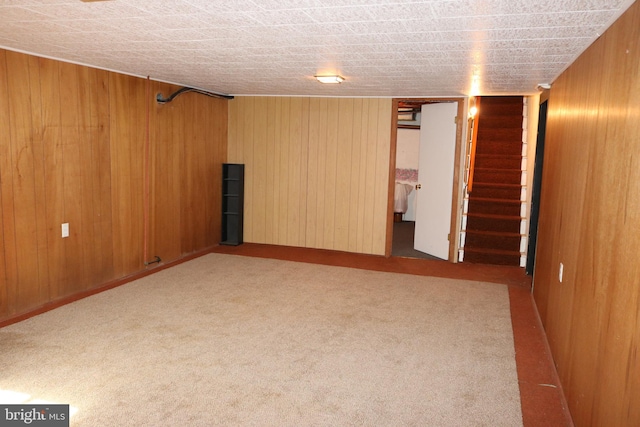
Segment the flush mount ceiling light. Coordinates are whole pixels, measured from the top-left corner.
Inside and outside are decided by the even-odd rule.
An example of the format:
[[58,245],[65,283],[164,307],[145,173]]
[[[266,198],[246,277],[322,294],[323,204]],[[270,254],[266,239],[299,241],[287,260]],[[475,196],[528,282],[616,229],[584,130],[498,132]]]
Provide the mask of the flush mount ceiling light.
[[342,76],[336,75],[315,75],[317,76],[313,76],[320,82],[326,84],[337,84],[341,83],[345,80]]

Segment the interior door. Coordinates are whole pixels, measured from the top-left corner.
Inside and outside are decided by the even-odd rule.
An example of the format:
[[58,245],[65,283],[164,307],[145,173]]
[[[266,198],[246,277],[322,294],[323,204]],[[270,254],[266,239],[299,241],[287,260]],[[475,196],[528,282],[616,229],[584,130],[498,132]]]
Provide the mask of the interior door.
[[457,103],[444,102],[422,105],[420,132],[420,148],[419,159],[418,188],[416,194],[416,219],[414,241],[414,249],[442,259],[448,259],[449,251],[449,236],[451,232],[451,213],[455,156]]

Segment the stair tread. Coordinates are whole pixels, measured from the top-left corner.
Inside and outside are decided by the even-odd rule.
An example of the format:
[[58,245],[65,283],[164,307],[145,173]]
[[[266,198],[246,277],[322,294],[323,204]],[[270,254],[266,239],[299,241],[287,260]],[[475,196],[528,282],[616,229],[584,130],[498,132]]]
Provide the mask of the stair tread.
[[514,204],[520,204],[524,202],[520,200],[511,199],[495,198],[493,198],[473,197],[472,193],[469,196],[469,201],[491,202],[492,203]]
[[510,154],[490,153],[478,153],[477,155],[476,153],[476,158],[479,157],[489,157],[502,158],[506,157],[513,158],[519,157],[520,158],[523,156],[520,154]]
[[503,219],[512,220],[517,219],[522,221],[523,217],[519,215],[518,216],[508,215],[491,214],[477,213],[468,212],[466,215],[468,217],[486,218]]
[[505,125],[512,125],[516,122],[522,124],[522,118],[514,119],[507,116],[503,116],[498,118],[500,119],[490,121],[486,119],[482,121],[483,131],[488,132],[495,130],[503,129]]
[[523,171],[519,168],[509,168],[489,167],[475,167],[474,170],[476,171],[480,170],[481,171],[506,171],[517,172],[521,172]]
[[516,188],[521,188],[523,184],[509,184],[503,183],[483,182],[479,182],[474,180],[473,185],[475,186],[479,185],[482,186],[495,187]]
[[464,248],[465,252],[483,253],[501,255],[522,255],[522,252],[518,251],[513,251],[501,249],[478,248],[466,247]]
[[516,237],[523,237],[524,235],[520,233],[510,232],[495,231],[477,230],[466,230],[464,231],[468,234],[474,234],[492,236]]

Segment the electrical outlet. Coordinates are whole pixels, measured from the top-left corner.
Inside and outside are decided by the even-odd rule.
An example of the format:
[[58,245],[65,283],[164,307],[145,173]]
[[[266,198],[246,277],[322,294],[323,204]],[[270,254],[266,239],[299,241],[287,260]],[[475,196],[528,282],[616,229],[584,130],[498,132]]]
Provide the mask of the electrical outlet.
[[563,279],[563,273],[564,267],[563,263],[560,263],[559,268],[559,282],[562,283]]
[[69,236],[69,223],[63,223],[61,226],[61,232],[62,238],[70,237]]

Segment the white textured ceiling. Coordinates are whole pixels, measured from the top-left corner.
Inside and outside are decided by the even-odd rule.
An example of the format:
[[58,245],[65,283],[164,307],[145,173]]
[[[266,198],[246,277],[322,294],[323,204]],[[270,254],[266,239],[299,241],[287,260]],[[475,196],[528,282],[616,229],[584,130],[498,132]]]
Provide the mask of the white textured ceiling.
[[[76,0],[0,0],[0,46],[10,49],[229,94],[360,96],[452,96],[464,94],[523,94],[535,92],[537,83],[550,82],[605,30],[634,1],[628,0],[118,0],[88,3]],[[339,85],[320,85],[312,76],[324,72],[341,74],[347,81]],[[478,86],[472,88],[474,77]]]

